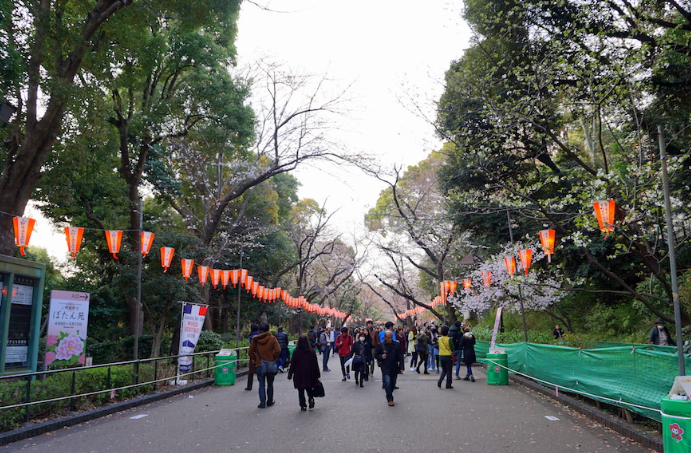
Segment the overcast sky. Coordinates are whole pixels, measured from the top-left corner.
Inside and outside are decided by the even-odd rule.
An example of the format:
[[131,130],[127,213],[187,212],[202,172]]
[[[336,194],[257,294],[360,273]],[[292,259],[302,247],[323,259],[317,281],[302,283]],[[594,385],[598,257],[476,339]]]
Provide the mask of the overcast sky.
[[[258,0],[254,4],[244,0],[239,21],[239,34],[237,42],[240,65],[247,64],[259,58],[265,58],[311,74],[328,74],[333,86],[344,87],[353,84],[347,92],[350,99],[348,118],[341,119],[336,137],[349,151],[377,156],[386,167],[415,165],[441,145],[429,123],[412,112],[411,97],[425,109],[430,118],[434,118],[434,104],[441,94],[443,77],[451,62],[461,57],[469,42],[470,32],[461,17],[462,1],[458,0],[354,0],[346,1],[324,0]],[[301,198],[313,198],[321,203],[326,202],[327,211],[337,211],[335,222],[343,233],[354,232],[362,223],[363,216],[374,204],[384,185],[356,170],[349,170],[322,165],[302,167],[295,173],[302,185],[299,194]]]

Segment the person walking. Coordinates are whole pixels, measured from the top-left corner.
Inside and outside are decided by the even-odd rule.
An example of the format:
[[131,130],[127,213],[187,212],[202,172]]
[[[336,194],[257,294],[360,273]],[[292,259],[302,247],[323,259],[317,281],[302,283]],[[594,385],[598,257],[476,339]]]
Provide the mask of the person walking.
[[437,341],[438,337],[437,328],[433,326],[429,329],[430,339],[428,346],[429,355],[428,362],[428,370],[435,370],[439,371],[437,364],[435,351],[437,347]]
[[313,390],[317,385],[320,374],[319,366],[316,354],[312,348],[309,339],[308,335],[301,335],[298,339],[296,347],[293,353],[291,363],[288,374],[288,379],[293,381],[294,388],[298,390],[298,398],[301,411],[306,411],[308,402],[310,409],[314,408],[315,403]]
[[343,377],[341,381],[345,381],[350,378],[350,366],[346,367],[345,364],[350,356],[352,346],[354,342],[352,336],[348,332],[348,327],[341,327],[341,333],[336,340],[335,344],[338,349],[338,353],[341,365],[341,369]]
[[374,327],[372,322],[368,320],[366,329],[369,339],[369,344],[371,345],[370,356],[372,359],[369,365],[369,375],[371,375],[374,381],[374,373],[375,361],[373,358],[375,354],[375,350],[376,346],[379,342],[379,334],[378,329]]
[[415,371],[417,368],[417,364],[418,354],[416,348],[417,342],[416,338],[417,334],[417,330],[415,326],[412,326],[408,334],[408,346],[407,348],[408,352],[411,356],[410,371]]
[[331,347],[330,334],[331,336],[331,328],[327,327],[324,332],[321,333],[319,340],[320,349],[322,353],[322,371],[329,372],[328,363],[330,357]]
[[[247,384],[245,390],[250,391],[252,390],[254,377],[256,370],[255,363],[252,356],[249,356],[248,363]],[[251,345],[252,340],[259,332],[257,323],[252,323],[250,327],[249,341]]]
[[352,367],[355,377],[355,383],[361,387],[364,387],[363,383],[366,379],[368,372],[368,366],[369,362],[368,358],[369,354],[369,346],[367,342],[367,337],[364,331],[357,333],[358,339],[352,347],[350,357],[353,357]]
[[315,330],[315,326],[311,325],[309,330],[307,334],[312,349],[316,348],[318,338],[317,333]]
[[258,328],[260,333],[255,336],[250,344],[249,351],[250,359],[254,360],[259,386],[258,392],[260,401],[259,408],[271,407],[275,402],[273,398],[273,383],[276,372],[269,368],[272,361],[275,366],[275,362],[281,353],[281,349],[275,337],[270,333],[268,324],[262,323]]
[[467,375],[463,380],[475,382],[472,371],[472,365],[476,360],[476,356],[474,348],[476,340],[469,328],[465,327],[463,336],[461,342],[461,347],[463,351],[463,361],[467,368]]
[[386,398],[389,406],[394,406],[394,401],[393,394],[398,374],[403,373],[405,365],[404,358],[400,350],[400,346],[393,341],[393,331],[385,331],[384,341],[379,343],[376,348],[375,358],[380,364],[382,371],[384,386],[386,393]]
[[276,362],[278,367],[279,372],[283,373],[286,362],[289,356],[288,341],[288,335],[283,331],[283,327],[279,326],[275,337],[278,342],[281,349],[281,352]]
[[330,327],[329,336],[329,340],[331,347],[329,352],[335,355],[336,351],[335,341],[336,335],[334,327]]
[[462,327],[462,323],[460,321],[456,321],[453,326],[449,327],[449,337],[451,338],[453,346],[453,354],[456,359],[455,375],[456,379],[460,379],[460,370],[462,355],[462,349],[460,345],[461,339],[463,335]]
[[452,389],[452,364],[453,346],[451,338],[448,336],[449,332],[449,327],[444,325],[441,329],[441,336],[438,340],[439,355],[439,359],[442,370],[437,384],[440,389],[445,378],[446,378],[446,382],[445,389]]
[[424,374],[429,374],[427,366],[428,352],[428,346],[430,337],[422,328],[420,332],[417,336],[416,340],[417,344],[416,347],[418,355],[418,364],[416,368],[416,372],[420,375],[420,368],[424,366]]

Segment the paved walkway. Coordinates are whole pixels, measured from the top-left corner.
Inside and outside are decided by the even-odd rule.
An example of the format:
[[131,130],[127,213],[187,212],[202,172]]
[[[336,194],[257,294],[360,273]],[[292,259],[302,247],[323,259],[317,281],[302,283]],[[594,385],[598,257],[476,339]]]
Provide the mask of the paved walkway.
[[399,378],[394,407],[387,406],[379,372],[361,389],[353,381],[341,382],[336,360],[331,360],[333,371],[322,376],[327,396],[316,400],[316,409],[300,412],[297,393],[284,373],[276,376],[275,393],[276,406],[259,410],[257,391],[246,392],[244,378],[234,386],[208,388],[2,447],[0,451],[67,453],[76,452],[195,452],[266,451],[283,453],[325,451],[332,453],[349,452],[514,452],[547,453],[573,451],[595,453],[612,451],[639,453],[650,451],[518,385],[488,386],[483,370],[476,371],[477,382],[454,381],[454,389],[436,388],[437,374],[427,376],[408,371]]

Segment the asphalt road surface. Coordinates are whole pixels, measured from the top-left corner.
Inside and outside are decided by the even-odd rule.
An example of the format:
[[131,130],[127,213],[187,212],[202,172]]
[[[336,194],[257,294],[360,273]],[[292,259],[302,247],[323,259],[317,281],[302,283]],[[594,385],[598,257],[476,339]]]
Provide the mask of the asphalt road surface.
[[399,376],[394,408],[387,405],[378,368],[364,388],[357,387],[352,379],[342,383],[335,356],[331,361],[332,371],[322,375],[327,397],[317,399],[315,409],[300,412],[297,394],[286,374],[277,375],[275,385],[275,406],[263,409],[256,408],[259,402],[256,381],[252,392],[244,390],[246,382],[243,377],[235,386],[211,387],[1,447],[0,452],[14,451],[51,453],[96,452],[200,452],[263,451],[284,453],[326,451],[330,453],[350,452],[513,452],[547,453],[576,451],[594,453],[619,451],[634,453],[651,451],[540,395],[515,384],[508,386],[489,386],[484,371],[476,370],[476,383],[454,380],[454,389],[436,388],[437,374],[424,375],[408,371]]

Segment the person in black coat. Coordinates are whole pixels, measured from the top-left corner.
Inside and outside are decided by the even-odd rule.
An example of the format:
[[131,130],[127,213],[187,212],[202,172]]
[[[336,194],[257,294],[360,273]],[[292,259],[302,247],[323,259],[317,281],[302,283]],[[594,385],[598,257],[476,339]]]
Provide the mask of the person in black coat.
[[376,360],[380,363],[386,394],[387,401],[389,406],[394,406],[393,392],[398,374],[403,373],[405,365],[403,355],[399,344],[393,341],[393,331],[386,331],[384,337],[384,341],[377,344],[375,355]]
[[474,336],[466,326],[463,330],[464,332],[460,342],[460,345],[463,351],[463,361],[467,368],[467,375],[463,380],[475,382],[472,372],[472,365],[476,360],[476,356],[474,348],[476,341]]
[[281,353],[279,357],[276,361],[279,371],[282,373],[289,357],[289,351],[288,347],[289,339],[287,334],[283,331],[283,327],[279,326],[276,334],[274,335],[278,342],[281,349]]
[[652,328],[650,333],[648,342],[649,344],[662,345],[676,346],[676,343],[673,338],[669,331],[665,325],[664,319],[658,318],[656,322],[656,326]]
[[364,387],[363,383],[367,377],[369,365],[369,358],[371,346],[367,341],[368,337],[365,333],[357,333],[350,355],[353,359],[352,368],[355,374],[355,383],[361,387]]
[[298,340],[296,348],[293,352],[291,363],[288,374],[288,379],[293,379],[294,388],[298,389],[299,404],[302,411],[306,411],[307,407],[305,393],[306,393],[309,400],[309,408],[312,409],[315,404],[313,389],[317,386],[318,380],[320,376],[320,371],[316,353],[311,347],[307,335],[301,335]]

